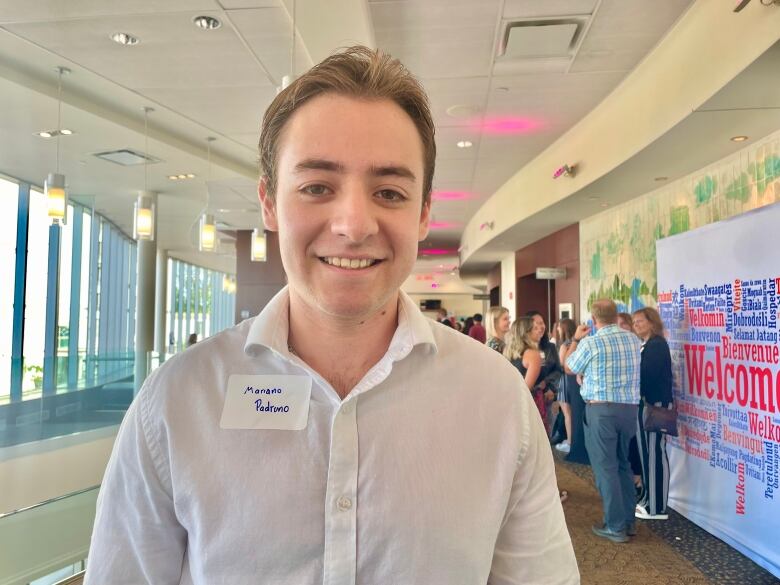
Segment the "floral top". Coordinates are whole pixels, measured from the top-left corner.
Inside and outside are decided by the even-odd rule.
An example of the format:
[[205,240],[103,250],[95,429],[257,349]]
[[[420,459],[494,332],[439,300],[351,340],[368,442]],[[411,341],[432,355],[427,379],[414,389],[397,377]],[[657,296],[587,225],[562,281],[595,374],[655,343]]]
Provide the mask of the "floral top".
[[500,339],[495,337],[491,337],[486,342],[487,346],[493,349],[502,354],[503,354],[505,346],[505,342]]

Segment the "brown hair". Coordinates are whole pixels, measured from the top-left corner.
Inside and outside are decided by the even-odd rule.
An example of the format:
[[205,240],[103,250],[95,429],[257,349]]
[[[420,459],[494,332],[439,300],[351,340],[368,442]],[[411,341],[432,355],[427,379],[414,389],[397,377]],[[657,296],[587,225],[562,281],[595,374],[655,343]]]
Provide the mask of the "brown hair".
[[524,316],[517,319],[510,328],[509,340],[506,344],[504,354],[509,360],[521,359],[525,351],[529,349],[538,349],[538,344],[531,339],[530,335],[534,325],[533,317]]
[[621,319],[624,321],[631,327],[633,326],[633,319],[631,314],[623,312],[621,312],[617,314],[618,325],[619,324]]
[[664,324],[657,310],[650,307],[646,307],[634,311],[633,315],[641,314],[650,324],[653,335],[663,335],[664,329]]
[[334,93],[369,100],[391,100],[407,113],[417,128],[423,146],[423,205],[430,202],[436,155],[435,128],[427,96],[418,80],[396,59],[385,53],[362,46],[353,46],[329,57],[305,73],[277,95],[264,114],[259,144],[259,159],[261,171],[267,182],[267,190],[270,197],[275,197],[277,185],[277,162],[279,141],[284,126],[297,109],[314,98],[327,93]]
[[617,308],[615,303],[609,299],[600,299],[593,302],[591,307],[591,311],[594,321],[609,325],[617,323]]
[[558,340],[559,344],[573,338],[576,331],[576,324],[574,320],[567,318],[561,320],[558,324],[560,332],[562,339]]

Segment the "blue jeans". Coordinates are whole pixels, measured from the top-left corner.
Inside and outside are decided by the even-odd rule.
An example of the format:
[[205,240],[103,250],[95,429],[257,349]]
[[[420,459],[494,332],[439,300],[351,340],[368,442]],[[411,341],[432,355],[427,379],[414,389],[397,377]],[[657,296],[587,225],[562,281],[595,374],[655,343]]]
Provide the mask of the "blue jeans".
[[628,457],[630,440],[636,434],[638,404],[604,403],[587,403],[584,426],[585,442],[604,509],[604,525],[613,532],[624,532],[635,520],[636,495],[631,468]]

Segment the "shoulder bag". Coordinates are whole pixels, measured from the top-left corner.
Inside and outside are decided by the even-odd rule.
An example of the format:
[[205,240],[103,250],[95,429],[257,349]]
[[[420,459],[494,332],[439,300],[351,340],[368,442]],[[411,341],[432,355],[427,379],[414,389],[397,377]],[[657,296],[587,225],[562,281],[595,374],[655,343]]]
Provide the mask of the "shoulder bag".
[[677,407],[673,405],[669,408],[654,405],[646,402],[644,406],[644,430],[647,432],[658,432],[674,436],[678,436],[677,423]]

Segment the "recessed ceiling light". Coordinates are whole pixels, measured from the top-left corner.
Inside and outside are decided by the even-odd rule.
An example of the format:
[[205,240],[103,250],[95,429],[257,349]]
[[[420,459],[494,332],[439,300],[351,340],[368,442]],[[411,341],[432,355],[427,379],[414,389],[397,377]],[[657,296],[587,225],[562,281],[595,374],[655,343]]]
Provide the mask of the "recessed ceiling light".
[[729,139],[734,142],[742,142],[748,140],[749,137],[744,135],[740,135],[732,137]]
[[195,178],[195,174],[189,173],[185,176],[189,179]]
[[34,133],[34,135],[46,139],[62,135],[65,136],[69,136],[74,134],[74,131],[66,128],[62,128],[64,129],[56,130],[42,131]]
[[168,179],[173,181],[178,180],[178,176],[174,175],[170,175],[169,174]]
[[456,118],[468,118],[477,114],[481,109],[473,105],[465,104],[457,104],[451,106],[446,109],[446,113],[450,116]]
[[110,35],[111,40],[121,45],[130,46],[136,45],[140,42],[138,38],[128,33],[116,32]]
[[472,142],[467,140],[457,141],[457,146],[460,148],[469,148],[473,146]]
[[596,201],[600,199],[600,197],[596,196],[591,196],[587,197],[587,200],[592,201]]
[[221,27],[221,22],[217,19],[213,17],[201,15],[193,18],[193,21],[195,25],[204,30],[213,30]]
[[654,177],[654,181],[659,182],[667,181],[668,179],[668,177],[664,176]]
[[507,92],[509,91],[509,87],[505,86],[501,86],[494,88],[497,90],[495,91],[503,92]]
[[605,208],[609,206],[609,205],[610,204],[605,202],[600,204],[600,207]]
[[185,179],[188,177],[184,174],[180,174],[176,177],[179,179]]

